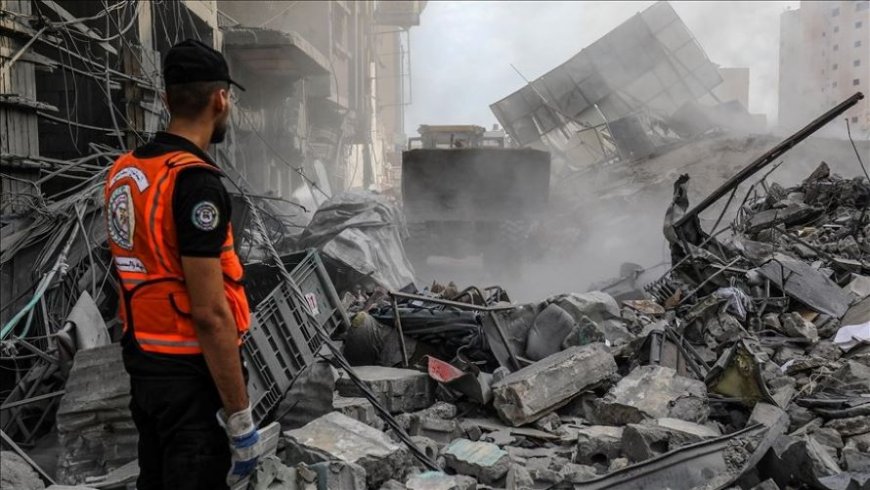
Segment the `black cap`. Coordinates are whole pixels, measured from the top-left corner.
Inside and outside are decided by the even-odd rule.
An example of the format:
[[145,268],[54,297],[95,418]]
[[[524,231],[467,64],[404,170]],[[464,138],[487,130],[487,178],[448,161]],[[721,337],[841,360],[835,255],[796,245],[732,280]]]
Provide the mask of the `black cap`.
[[163,66],[163,74],[166,86],[194,82],[217,81],[225,81],[236,86],[242,90],[246,89],[230,78],[228,66],[223,56],[220,52],[201,42],[193,39],[188,39],[173,46],[169,51],[164,59]]

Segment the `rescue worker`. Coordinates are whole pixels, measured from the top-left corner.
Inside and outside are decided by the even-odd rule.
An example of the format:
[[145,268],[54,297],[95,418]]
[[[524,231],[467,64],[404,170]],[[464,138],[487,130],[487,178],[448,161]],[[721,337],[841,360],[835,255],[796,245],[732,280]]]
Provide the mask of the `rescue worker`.
[[233,246],[230,198],[220,179],[222,173],[206,151],[209,144],[222,142],[227,128],[230,105],[230,83],[242,88],[230,78],[227,63],[219,52],[196,40],[186,40],[172,47],[164,59],[165,99],[170,115],[169,127],[148,143],[118,158],[108,173],[105,194],[109,243],[120,284],[123,360],[131,379],[131,413],[139,434],[139,490],[220,489],[233,484],[252,472],[262,449],[248,398],[240,354],[241,336],[249,327],[249,311],[242,282],[243,270]]

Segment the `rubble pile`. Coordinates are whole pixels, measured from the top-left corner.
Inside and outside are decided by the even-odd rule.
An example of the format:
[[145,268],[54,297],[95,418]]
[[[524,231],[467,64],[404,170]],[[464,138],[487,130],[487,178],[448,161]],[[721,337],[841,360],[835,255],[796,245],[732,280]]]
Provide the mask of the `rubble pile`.
[[[705,231],[689,211],[687,175],[675,181],[673,202],[666,212],[664,234],[670,245],[672,265],[661,277],[616,297],[601,291],[561,293],[536,302],[515,303],[501,286],[459,288],[454,283],[396,289],[401,274],[373,275],[371,266],[357,268],[352,246],[284,257],[288,267],[317,267],[307,276],[291,271],[313,321],[330,332],[337,351],[321,346],[260,423],[278,419],[283,429],[279,451],[262,462],[249,488],[465,489],[476,488],[867,488],[870,478],[870,181],[841,178],[823,162],[802,183],[788,188],[764,179],[749,188],[727,227]],[[65,360],[59,374],[37,364],[41,378],[64,384],[54,422],[61,448],[55,475],[60,482],[118,488],[136,478],[136,434],[127,409],[129,397],[117,344],[111,344],[97,302],[83,290],[50,352]],[[336,221],[319,241],[335,245],[343,232],[370,237],[370,250],[396,249],[370,261],[375,267],[393,255],[402,255],[399,219],[386,203],[355,194],[323,207],[332,214],[312,221],[314,227]],[[282,288],[273,265],[252,265],[250,295],[264,304]],[[9,467],[9,475],[37,482],[38,476]],[[282,322],[299,321],[289,312]],[[353,209],[372,215],[364,221]],[[9,456],[3,465],[22,462]]]
[[[622,303],[600,291],[556,295],[538,303],[513,304],[501,288],[466,288],[436,284],[414,293],[369,288],[344,297],[352,320],[342,347],[359,379],[374,393],[373,402],[340,370],[329,374],[314,365],[317,387],[335,386],[334,394],[309,412],[298,410],[292,417],[299,428],[284,432],[288,442],[282,462],[298,476],[284,488],[307,488],[302,477],[309,465],[332,461],[343,469],[319,473],[326,488],[454,489],[475,488],[866,488],[870,481],[870,291],[866,286],[870,276],[870,182],[863,178],[842,179],[822,164],[805,181],[792,188],[764,183],[753,187],[738,210],[727,235],[706,233],[695,222],[678,229],[674,224],[685,212],[688,177],[680,178],[665,222],[674,264],[665,275]],[[372,403],[384,406],[417,448],[438,464],[435,471],[403,449],[400,434],[377,416]],[[307,392],[305,374],[292,392]]]

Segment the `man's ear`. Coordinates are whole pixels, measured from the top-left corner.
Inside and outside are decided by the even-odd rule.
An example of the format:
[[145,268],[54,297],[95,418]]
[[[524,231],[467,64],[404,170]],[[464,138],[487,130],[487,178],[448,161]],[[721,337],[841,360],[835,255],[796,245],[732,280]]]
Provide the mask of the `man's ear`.
[[216,90],[213,96],[213,107],[216,114],[221,114],[227,110],[229,103],[229,90],[222,88],[217,90]]

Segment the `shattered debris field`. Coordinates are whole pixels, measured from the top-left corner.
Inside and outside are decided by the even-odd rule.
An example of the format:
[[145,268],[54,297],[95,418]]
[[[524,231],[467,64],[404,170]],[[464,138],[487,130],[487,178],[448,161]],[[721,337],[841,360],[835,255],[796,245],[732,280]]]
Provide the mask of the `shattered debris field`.
[[[704,100],[722,80],[696,41],[698,64],[678,69],[670,28],[690,34],[667,2],[658,2],[557,68],[491,106],[505,130],[495,137],[479,126],[422,126],[419,147],[394,152],[401,175],[375,193],[370,167],[337,180],[324,164],[380,145],[343,143],[349,109],[336,109],[342,98],[326,80],[331,61],[298,35],[263,26],[247,28],[244,5],[220,14],[221,1],[215,3],[224,44],[259,101],[242,98],[230,118],[230,143],[213,146],[216,160],[232,183],[232,235],[242,263],[251,324],[239,344],[253,417],[265,450],[253,472],[232,490],[715,489],[870,490],[870,140],[825,132],[865,97],[859,92],[822,110],[797,131],[761,132],[746,108]],[[3,66],[2,178],[0,384],[0,490],[136,489],[139,433],[131,415],[131,383],[122,354],[118,262],[109,249],[111,219],[105,205],[107,172],[114,160],[152,135],[167,118],[158,105],[160,45],[131,45],[118,25],[102,33],[82,19],[138,19],[138,8],[121,2],[102,14],[63,2],[3,2],[0,29]],[[33,69],[66,71],[91,80],[79,89],[112,108],[97,124],[81,99],[81,122],[38,99],[36,89],[61,83]],[[649,30],[648,64],[621,72],[594,57],[606,45],[614,59],[636,51],[648,38],[625,34],[635,27]],[[657,97],[634,82],[664,65],[686,99]],[[297,163],[261,176],[231,162],[272,153]],[[414,25],[403,10],[368,13],[374,26]],[[304,139],[268,127],[286,119],[310,118]],[[66,131],[83,131],[76,147],[57,150],[50,138]],[[582,68],[593,74],[557,91],[560,73]],[[277,77],[296,89],[276,94],[257,78]],[[260,188],[283,177],[292,193]],[[554,122],[546,131],[537,119],[543,109]],[[55,118],[41,143],[45,114]],[[556,101],[540,90],[567,94]]]

